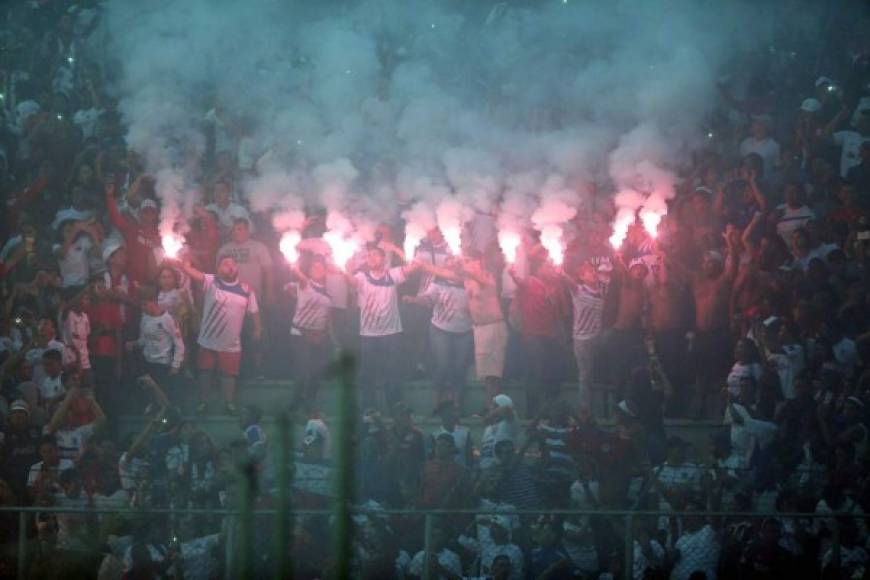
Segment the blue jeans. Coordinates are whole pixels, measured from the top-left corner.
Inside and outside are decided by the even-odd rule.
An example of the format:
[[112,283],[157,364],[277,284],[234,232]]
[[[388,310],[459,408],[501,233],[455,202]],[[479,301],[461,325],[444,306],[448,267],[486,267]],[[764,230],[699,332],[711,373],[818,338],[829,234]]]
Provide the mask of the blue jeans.
[[363,408],[376,408],[376,395],[378,387],[382,386],[388,413],[392,413],[393,406],[402,400],[398,388],[398,383],[400,375],[401,358],[403,351],[403,333],[384,336],[360,336],[360,357],[359,372],[360,402]]
[[458,394],[462,390],[471,360],[473,349],[473,335],[471,331],[460,333],[448,332],[430,324],[430,345],[432,357],[434,383],[437,390],[453,391]]

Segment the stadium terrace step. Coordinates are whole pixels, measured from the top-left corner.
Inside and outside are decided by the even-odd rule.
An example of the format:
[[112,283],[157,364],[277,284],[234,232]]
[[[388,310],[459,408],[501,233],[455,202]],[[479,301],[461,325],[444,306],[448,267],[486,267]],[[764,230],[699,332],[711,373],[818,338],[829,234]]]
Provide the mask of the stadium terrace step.
[[[665,428],[668,435],[677,435],[691,444],[691,457],[698,461],[706,455],[709,436],[723,429],[722,423],[718,421],[698,421],[679,419],[670,419],[665,421]],[[187,420],[206,433],[219,445],[223,445],[242,436],[238,417],[222,414],[207,414],[200,416],[187,416]],[[118,425],[121,435],[139,432],[144,428],[146,420],[143,415],[125,415],[120,418]],[[414,423],[427,434],[433,432],[439,426],[439,419],[427,415],[413,415]],[[463,419],[459,422],[470,429],[475,445],[480,442],[484,427],[482,420],[477,417]],[[262,425],[272,440],[277,440],[277,423],[275,414],[265,410]],[[296,444],[300,441],[306,418],[297,415],[293,420],[293,430],[292,437]],[[334,434],[337,428],[335,416],[328,415],[323,418]],[[614,425],[612,420],[601,420],[597,423],[604,429],[612,429]],[[520,421],[524,431],[531,421],[524,419]],[[389,423],[389,419],[384,420]]]
[[[251,404],[256,405],[263,409],[286,408],[293,399],[296,387],[293,380],[267,379],[241,381],[238,398],[242,405]],[[404,381],[399,388],[404,402],[416,413],[422,415],[430,414],[435,405],[437,390],[431,381],[422,380]],[[469,416],[485,407],[487,402],[483,385],[477,382],[468,382],[462,394],[461,416]],[[516,382],[507,381],[502,391],[513,399],[516,410],[520,416],[527,416],[527,390],[524,385]],[[337,388],[333,381],[323,383],[318,395],[317,406],[329,415],[335,409]],[[605,402],[610,392],[605,386],[593,387],[593,409],[597,416],[606,416]],[[575,383],[563,383],[559,389],[560,399],[574,409],[578,408],[578,390]],[[611,398],[606,404],[611,408],[615,403]]]

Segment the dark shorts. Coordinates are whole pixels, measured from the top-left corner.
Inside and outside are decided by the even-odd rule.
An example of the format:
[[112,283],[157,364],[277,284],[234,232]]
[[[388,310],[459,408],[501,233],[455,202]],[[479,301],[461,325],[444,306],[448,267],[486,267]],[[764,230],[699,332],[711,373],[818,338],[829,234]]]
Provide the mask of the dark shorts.
[[711,382],[720,380],[724,382],[732,363],[732,355],[734,346],[732,336],[728,330],[723,329],[714,331],[697,331],[695,337],[693,348],[693,357],[696,378],[703,381]]

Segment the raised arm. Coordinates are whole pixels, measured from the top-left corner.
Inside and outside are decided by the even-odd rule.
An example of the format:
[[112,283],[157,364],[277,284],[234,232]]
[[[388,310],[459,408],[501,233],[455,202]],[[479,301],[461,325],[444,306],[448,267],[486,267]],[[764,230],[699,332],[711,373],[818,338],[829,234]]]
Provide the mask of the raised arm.
[[164,260],[178,267],[188,276],[194,281],[201,283],[205,280],[205,274],[191,265],[189,261],[185,260]]
[[437,277],[443,278],[455,282],[462,282],[462,276],[458,273],[451,269],[439,266],[422,261],[418,261],[419,267],[425,271]]

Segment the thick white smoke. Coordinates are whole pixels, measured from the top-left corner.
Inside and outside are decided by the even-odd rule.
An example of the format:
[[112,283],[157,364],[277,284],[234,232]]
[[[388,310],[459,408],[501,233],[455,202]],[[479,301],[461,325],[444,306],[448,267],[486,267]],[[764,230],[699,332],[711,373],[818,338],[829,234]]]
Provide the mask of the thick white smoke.
[[702,3],[694,0],[587,2],[548,0],[527,7],[424,0],[301,3],[219,0],[115,0],[107,5],[110,51],[119,65],[118,93],[131,147],[143,154],[155,176],[169,229],[188,211],[190,194],[203,179],[199,163],[205,150],[204,117],[215,106],[225,133],[243,141],[243,165],[257,173],[242,185],[253,210],[275,212],[274,224],[281,230],[300,228],[306,204],[325,206],[330,236],[353,246],[369,238],[376,224],[403,215],[410,249],[437,223],[453,248],[472,211],[496,212],[508,246],[523,227],[537,227],[551,255],[559,252],[563,226],[584,202],[591,182],[616,193],[615,244],[636,211],[652,233],[673,192],[676,172],[685,163],[715,97],[714,81],[722,64],[738,50],[765,42],[772,14],[784,25],[775,3]]

